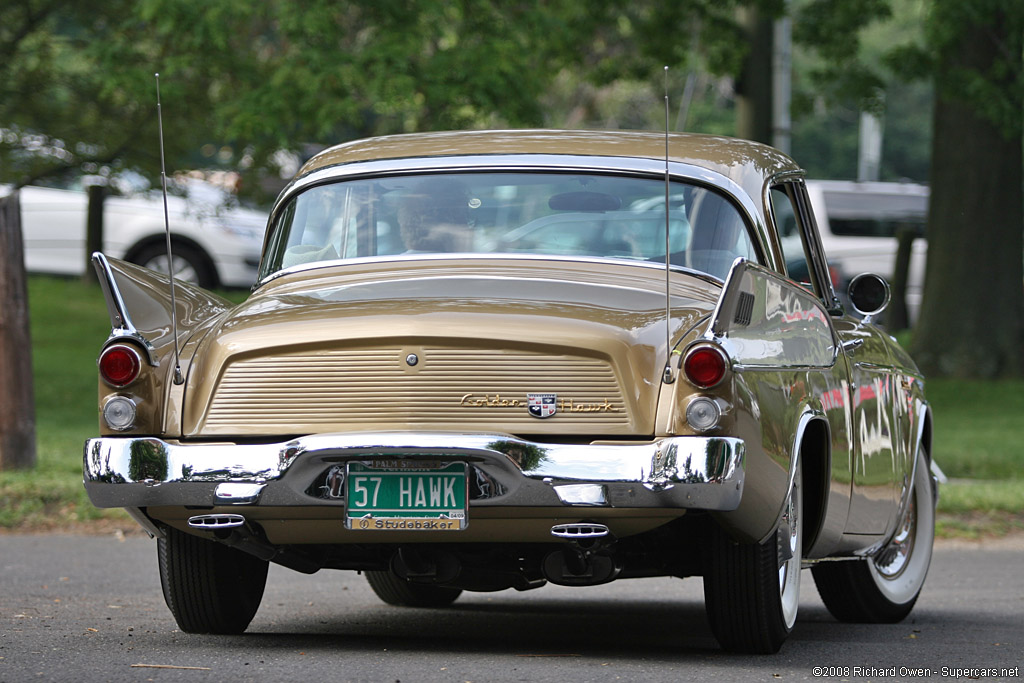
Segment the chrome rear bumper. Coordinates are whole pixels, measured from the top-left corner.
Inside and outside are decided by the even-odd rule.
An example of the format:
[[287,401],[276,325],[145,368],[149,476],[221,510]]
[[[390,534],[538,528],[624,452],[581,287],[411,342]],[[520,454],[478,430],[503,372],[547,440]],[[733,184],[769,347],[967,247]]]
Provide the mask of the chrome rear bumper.
[[156,438],[106,437],[87,440],[84,450],[84,483],[91,501],[98,507],[144,508],[154,506],[207,507],[229,505],[288,506],[344,506],[344,500],[318,485],[328,473],[342,471],[347,460],[425,458],[448,461],[465,461],[482,486],[470,506],[589,506],[694,509],[725,511],[738,508],[744,485],[744,442],[735,438],[684,436],[640,444],[552,444],[531,442],[500,434],[460,434],[427,432],[312,434],[282,443],[250,444],[164,441]]

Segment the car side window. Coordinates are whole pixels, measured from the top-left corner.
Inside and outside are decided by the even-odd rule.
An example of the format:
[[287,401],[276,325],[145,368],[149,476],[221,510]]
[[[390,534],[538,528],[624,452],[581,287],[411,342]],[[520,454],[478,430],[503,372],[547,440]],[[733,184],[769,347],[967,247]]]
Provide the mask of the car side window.
[[772,188],[770,193],[771,205],[788,275],[793,280],[804,285],[809,289],[813,289],[811,276],[812,264],[807,256],[797,219],[797,214],[791,199],[782,186],[777,186]]
[[835,308],[834,296],[829,268],[824,260],[805,189],[801,183],[789,182],[772,187],[770,193],[771,210],[779,237],[788,275],[793,280],[813,292],[830,308]]

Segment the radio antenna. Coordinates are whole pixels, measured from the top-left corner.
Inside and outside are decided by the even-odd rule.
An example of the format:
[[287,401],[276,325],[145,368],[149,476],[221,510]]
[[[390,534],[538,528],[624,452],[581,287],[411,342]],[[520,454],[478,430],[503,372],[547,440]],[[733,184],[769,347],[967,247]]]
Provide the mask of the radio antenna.
[[664,70],[664,96],[665,118],[664,138],[665,144],[665,298],[666,361],[663,373],[663,382],[670,385],[674,380],[671,364],[672,357],[671,334],[670,269],[670,185],[669,162],[669,109],[668,76],[669,67],[665,65]]
[[170,286],[171,306],[171,317],[174,354],[173,383],[177,385],[184,384],[180,366],[180,357],[176,316],[176,306],[172,251],[168,212],[167,183],[165,164],[164,139],[162,123],[162,112],[159,81],[159,73],[155,73],[156,83],[157,106],[161,170],[161,177],[168,272]]

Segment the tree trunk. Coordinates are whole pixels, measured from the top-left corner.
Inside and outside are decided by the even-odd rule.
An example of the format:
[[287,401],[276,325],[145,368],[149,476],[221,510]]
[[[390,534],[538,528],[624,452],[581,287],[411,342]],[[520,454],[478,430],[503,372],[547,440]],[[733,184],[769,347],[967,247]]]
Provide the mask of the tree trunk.
[[85,266],[83,276],[83,280],[88,283],[98,283],[98,277],[92,264],[91,257],[94,252],[101,251],[103,247],[104,213],[104,203],[106,195],[106,188],[101,185],[90,185],[88,189],[87,217],[86,222]]
[[0,200],[0,470],[31,468],[36,462],[34,401],[28,302],[25,274],[19,198],[17,193]]
[[[955,94],[937,87],[934,123],[926,278],[921,312],[912,343],[912,354],[926,374],[981,378],[1020,376],[1024,373],[1024,264],[1024,164],[1020,126],[1010,140],[989,120]],[[1008,47],[1020,56],[1021,37],[1009,35],[1005,25],[981,26],[961,25],[955,47],[943,55],[947,72],[956,73],[965,68],[977,74],[990,74],[1001,49]]]
[[896,332],[910,327],[906,296],[913,242],[917,236],[915,227],[905,227],[897,232],[897,249],[892,279],[890,283],[892,300],[885,313],[885,325],[890,332]]
[[774,24],[772,18],[756,8],[742,8],[739,19],[748,39],[748,52],[743,65],[742,73],[736,84],[737,106],[737,137],[772,144],[773,123],[772,119],[773,47]]

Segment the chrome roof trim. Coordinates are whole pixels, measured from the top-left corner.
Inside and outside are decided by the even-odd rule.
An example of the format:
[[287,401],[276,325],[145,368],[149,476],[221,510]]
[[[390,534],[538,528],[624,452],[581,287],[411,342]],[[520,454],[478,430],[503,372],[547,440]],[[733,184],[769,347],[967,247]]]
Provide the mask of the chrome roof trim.
[[[485,170],[489,172],[542,171],[592,172],[620,174],[624,172],[664,177],[664,159],[578,155],[514,154],[496,154],[491,155],[465,155],[395,158],[347,163],[322,168],[292,180],[279,196],[271,211],[273,216],[282,203],[307,187],[336,180],[378,175],[413,174],[427,172],[456,172],[462,170]],[[670,162],[670,174],[677,177],[697,180],[727,190],[733,195],[744,194],[740,186],[726,176],[702,167],[678,162]]]

